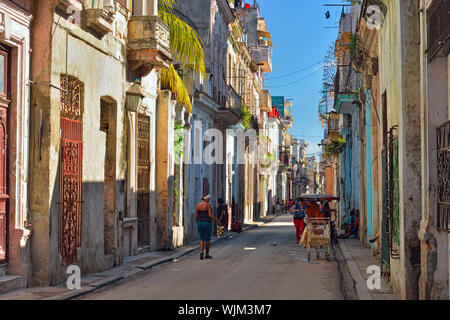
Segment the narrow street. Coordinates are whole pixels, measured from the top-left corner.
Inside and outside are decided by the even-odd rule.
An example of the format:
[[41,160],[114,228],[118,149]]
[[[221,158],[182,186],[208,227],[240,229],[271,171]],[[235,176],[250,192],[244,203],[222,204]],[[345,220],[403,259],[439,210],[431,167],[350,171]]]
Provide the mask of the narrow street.
[[233,299],[242,300],[253,299],[280,300],[315,299],[342,299],[339,283],[339,277],[336,261],[327,262],[322,255],[318,261],[313,255],[309,264],[306,259],[306,249],[299,248],[295,240],[295,231],[291,215],[283,215],[277,217],[274,221],[261,227],[255,228],[226,240],[217,242],[211,249],[212,260],[200,260],[197,251],[175,263],[161,265],[151,269],[145,274],[121,281],[116,285],[95,293],[82,297],[82,299],[113,299],[117,300],[132,299],[151,299],[166,300],[175,299],[198,300],[210,300],[214,299],[225,300]]
[[[297,0],[279,1],[245,0],[0,0],[0,300],[157,300],[156,305],[166,311],[163,300],[191,300],[260,300],[281,300],[297,309],[297,300],[321,300],[450,300],[450,0]],[[212,260],[203,249],[211,245]],[[303,236],[298,245],[296,233]]]

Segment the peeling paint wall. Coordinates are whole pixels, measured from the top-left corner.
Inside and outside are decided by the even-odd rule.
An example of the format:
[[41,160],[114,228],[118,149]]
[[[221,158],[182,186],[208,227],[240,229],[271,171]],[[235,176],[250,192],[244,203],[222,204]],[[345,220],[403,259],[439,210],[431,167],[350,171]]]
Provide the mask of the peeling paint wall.
[[418,297],[418,281],[420,261],[419,240],[417,234],[419,227],[421,207],[421,186],[420,165],[420,110],[419,106],[420,96],[420,74],[417,64],[419,57],[419,49],[417,45],[419,41],[418,8],[418,1],[401,2],[392,0],[387,3],[388,9],[383,26],[380,32],[380,87],[381,93],[387,91],[388,129],[394,125],[398,125],[399,149],[399,178],[400,194],[399,211],[400,243],[399,247],[400,259],[391,259],[391,283],[394,291],[401,299],[414,299]]
[[[36,23],[34,49],[42,60],[36,61],[33,71],[33,78],[39,81],[51,83],[54,87],[44,90],[40,87],[34,89],[32,99],[35,111],[32,118],[32,135],[30,165],[30,180],[34,186],[42,186],[30,190],[30,202],[32,221],[35,226],[32,243],[32,257],[36,267],[33,271],[34,284],[51,285],[64,281],[66,275],[58,248],[58,214],[60,198],[60,106],[61,96],[59,91],[61,75],[67,73],[78,78],[84,85],[83,144],[83,165],[82,180],[83,184],[82,229],[82,243],[78,251],[78,263],[83,274],[102,271],[122,262],[118,215],[125,210],[126,149],[122,138],[125,130],[123,117],[125,72],[124,42],[114,37],[116,30],[100,38],[61,17],[57,13],[53,13],[51,2],[47,2],[47,11],[38,15],[40,23]],[[115,141],[115,191],[115,209],[111,218],[117,227],[113,232],[114,254],[104,254],[104,238],[105,166],[106,134],[100,130],[101,98],[106,98],[115,109],[116,134]],[[43,111],[43,130],[42,141],[38,141],[40,116],[39,110]],[[43,158],[38,159],[40,151]],[[118,12],[116,20],[121,18]]]

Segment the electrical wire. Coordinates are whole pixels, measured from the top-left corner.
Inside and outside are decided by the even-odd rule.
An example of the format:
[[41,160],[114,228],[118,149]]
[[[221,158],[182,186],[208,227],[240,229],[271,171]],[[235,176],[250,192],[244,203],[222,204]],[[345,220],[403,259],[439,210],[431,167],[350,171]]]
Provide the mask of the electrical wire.
[[324,68],[323,66],[309,74],[303,78],[300,79],[286,84],[273,86],[271,85],[266,86],[266,87],[271,88],[284,87],[289,86],[293,84],[295,84],[307,79],[308,78]]
[[308,69],[314,66],[323,62],[325,61],[323,60],[321,60],[311,65],[297,71],[296,71],[286,74],[274,77],[269,77],[262,79],[265,80],[272,80],[287,77],[292,75],[295,74],[299,73]]

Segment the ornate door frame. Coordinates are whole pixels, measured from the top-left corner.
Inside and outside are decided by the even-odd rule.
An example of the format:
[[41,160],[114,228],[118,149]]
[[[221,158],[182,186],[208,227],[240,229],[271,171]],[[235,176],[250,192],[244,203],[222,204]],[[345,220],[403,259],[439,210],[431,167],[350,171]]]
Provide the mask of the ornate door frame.
[[7,262],[8,250],[8,206],[9,192],[8,183],[8,164],[9,160],[8,139],[8,132],[9,127],[8,123],[9,97],[9,72],[10,50],[0,45],[0,265]]

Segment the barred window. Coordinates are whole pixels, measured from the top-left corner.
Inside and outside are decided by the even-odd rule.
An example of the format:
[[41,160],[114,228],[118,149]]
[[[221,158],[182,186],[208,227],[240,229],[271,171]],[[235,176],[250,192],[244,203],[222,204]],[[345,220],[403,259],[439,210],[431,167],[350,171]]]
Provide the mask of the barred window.
[[435,0],[432,4],[427,11],[427,18],[428,46],[428,58],[430,62],[434,57],[438,55],[441,50],[447,43],[450,37],[450,16],[449,12],[450,8],[450,0]]

